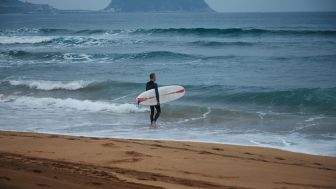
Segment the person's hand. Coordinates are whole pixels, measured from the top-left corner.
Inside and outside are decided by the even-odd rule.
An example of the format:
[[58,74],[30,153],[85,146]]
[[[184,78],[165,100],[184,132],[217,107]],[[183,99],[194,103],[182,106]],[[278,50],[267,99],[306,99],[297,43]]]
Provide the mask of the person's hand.
[[157,102],[158,107],[160,104],[160,102]]

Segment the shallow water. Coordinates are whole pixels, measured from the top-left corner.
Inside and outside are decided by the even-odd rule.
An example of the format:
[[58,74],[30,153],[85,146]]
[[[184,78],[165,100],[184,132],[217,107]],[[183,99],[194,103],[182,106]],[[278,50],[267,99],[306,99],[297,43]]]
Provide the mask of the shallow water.
[[[201,141],[272,147],[294,151],[336,156],[336,51],[336,13],[276,13],[184,14],[137,14],[71,14],[49,15],[0,15],[0,130],[9,130],[43,132],[76,135],[133,138]],[[138,107],[134,102],[135,97],[144,90],[149,72],[156,72],[160,86],[175,84],[182,85],[188,90],[186,96],[180,100],[163,106],[158,130],[148,128],[149,116],[148,107]]]

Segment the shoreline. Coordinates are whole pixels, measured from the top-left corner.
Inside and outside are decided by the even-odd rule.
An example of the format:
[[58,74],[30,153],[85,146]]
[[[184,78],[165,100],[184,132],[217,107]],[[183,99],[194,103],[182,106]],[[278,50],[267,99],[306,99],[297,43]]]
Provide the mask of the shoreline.
[[0,131],[0,188],[41,188],[45,187],[52,188],[109,188],[113,186],[117,188],[200,188],[294,188],[336,188],[336,157],[310,155],[269,148],[194,142],[184,142],[153,140],[117,139],[90,137],[79,137],[62,135],[22,132]]
[[179,142],[198,143],[202,143],[211,145],[212,144],[227,145],[245,147],[250,147],[254,148],[254,147],[258,148],[271,149],[278,150],[286,152],[296,153],[306,155],[318,156],[336,158],[336,155],[329,155],[316,153],[291,150],[279,147],[278,148],[273,146],[261,145],[260,146],[256,145],[251,145],[235,143],[224,143],[207,141],[197,140],[178,140],[170,139],[172,140],[166,139],[161,139],[151,138],[147,139],[143,138],[135,138],[115,137],[99,136],[79,135],[72,135],[49,132],[45,132],[25,131],[5,130],[0,130],[0,134],[2,132],[6,132],[29,133],[35,134],[50,135],[56,135],[68,137],[81,137],[92,138],[107,139],[128,140],[152,141],[175,142]]

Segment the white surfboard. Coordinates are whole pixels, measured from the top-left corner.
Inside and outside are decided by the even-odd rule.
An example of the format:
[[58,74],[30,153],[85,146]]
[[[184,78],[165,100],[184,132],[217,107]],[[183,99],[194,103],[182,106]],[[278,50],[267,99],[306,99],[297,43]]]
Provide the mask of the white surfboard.
[[[186,92],[184,88],[185,87],[174,85],[176,86],[170,86],[160,87],[158,88],[160,101],[161,104],[173,101],[178,99],[184,96]],[[140,94],[136,99],[136,103],[143,105],[151,106],[153,105],[157,105],[157,101],[154,89],[151,89]]]

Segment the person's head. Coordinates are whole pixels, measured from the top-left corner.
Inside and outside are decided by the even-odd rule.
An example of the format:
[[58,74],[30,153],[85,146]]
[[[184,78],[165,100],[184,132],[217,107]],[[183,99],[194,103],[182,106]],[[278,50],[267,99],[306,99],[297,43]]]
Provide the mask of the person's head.
[[155,73],[151,73],[150,76],[150,80],[152,81],[156,81],[156,74]]

